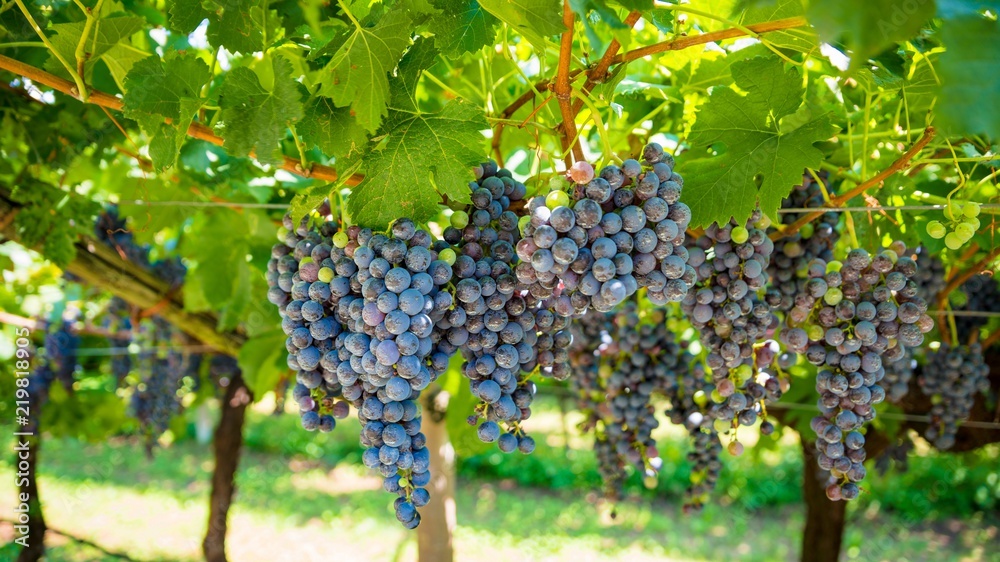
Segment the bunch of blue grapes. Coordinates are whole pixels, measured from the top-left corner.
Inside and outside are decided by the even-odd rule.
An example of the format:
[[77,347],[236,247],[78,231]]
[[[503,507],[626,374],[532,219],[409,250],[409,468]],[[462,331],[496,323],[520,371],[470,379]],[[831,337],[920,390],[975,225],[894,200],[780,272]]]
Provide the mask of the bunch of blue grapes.
[[171,419],[182,410],[181,392],[185,377],[196,376],[201,360],[201,355],[186,353],[177,341],[177,334],[170,324],[158,317],[153,317],[152,322],[145,326],[139,338],[143,348],[139,356],[141,380],[132,395],[130,405],[131,414],[139,423],[140,432],[145,436],[147,452],[151,454],[154,442],[168,429]]
[[127,350],[132,341],[131,332],[132,328],[131,309],[127,302],[116,296],[110,300],[107,308],[104,326],[113,335],[108,338],[109,346],[115,349],[116,353],[112,354],[110,360],[110,368],[112,374],[120,386],[132,369],[132,356]]
[[[965,303],[955,309],[962,310],[995,313],[1000,312],[1000,284],[995,276],[984,274],[978,274],[969,278],[962,286],[962,291],[966,297]],[[955,316],[955,323],[960,338],[975,338],[990,319],[983,316]]]
[[685,374],[691,357],[676,341],[673,333],[667,328],[663,310],[641,312],[635,302],[630,300],[617,311],[610,313],[590,311],[577,321],[576,329],[581,336],[571,355],[571,362],[576,372],[571,384],[581,409],[587,416],[581,426],[584,431],[593,431],[595,438],[595,450],[607,497],[619,500],[629,465],[644,475],[647,485],[655,485],[656,475],[662,463],[652,432],[658,425],[655,415],[654,396],[660,396],[677,386],[677,379]]
[[927,352],[927,365],[921,372],[918,383],[923,393],[932,398],[932,406],[928,416],[932,417],[923,436],[941,451],[954,447],[956,433],[962,422],[968,419],[974,404],[976,394],[988,392],[989,386],[989,368],[984,359],[982,346],[978,344],[950,346],[944,343],[938,350]]
[[527,189],[506,170],[498,168],[493,161],[475,167],[476,180],[470,183],[471,212],[457,211],[451,216],[451,224],[444,232],[444,242],[455,247],[441,249],[454,257],[455,293],[456,305],[439,324],[446,343],[463,352],[462,372],[469,379],[472,392],[480,401],[468,422],[478,426],[477,435],[483,442],[496,442],[500,451],[530,453],[535,449],[534,441],[520,424],[529,417],[536,389],[529,377],[536,370],[543,376],[564,380],[570,375],[567,349],[572,339],[568,329],[569,310],[560,280],[551,271],[538,275],[530,262],[531,256],[519,256],[515,248],[520,240],[518,217],[510,205],[523,199]]
[[[766,295],[767,302],[776,310],[788,312],[793,309],[795,296],[802,292],[805,279],[799,275],[813,259],[833,260],[832,251],[839,237],[838,229],[839,213],[828,211],[813,221],[802,226],[799,231],[776,242],[768,269],[771,282]],[[825,205],[825,184],[818,183],[811,174],[805,173],[801,184],[794,187],[791,193],[782,203],[782,209],[819,208]],[[781,213],[782,224],[788,226],[800,218],[801,213]],[[820,179],[826,182],[826,172],[820,172]],[[768,228],[769,233],[778,229]]]
[[912,349],[907,348],[899,359],[892,361],[886,361],[884,365],[885,374],[881,384],[885,390],[886,394],[886,398],[889,402],[898,403],[908,394],[910,382],[912,381],[917,367],[917,362]]
[[55,330],[48,331],[45,335],[45,345],[46,357],[55,379],[59,381],[67,391],[72,391],[78,360],[77,355],[80,339],[72,325],[73,318],[64,318]]
[[149,266],[149,248],[136,242],[133,234],[127,227],[126,220],[119,216],[118,207],[110,204],[97,217],[94,231],[97,239],[117,251],[127,260],[144,267]]
[[[760,382],[754,360],[754,346],[764,340],[777,321],[769,305],[759,297],[767,283],[767,269],[774,245],[763,229],[757,226],[763,214],[756,209],[745,223],[730,222],[724,225],[713,224],[691,245],[689,264],[696,269],[699,283],[691,288],[681,304],[682,309],[700,334],[700,339],[707,351],[706,364],[711,374],[713,405],[710,412],[718,431],[752,425],[756,422],[765,400],[774,398],[778,389],[776,380],[772,378]],[[730,451],[738,455],[743,449],[735,440]]]
[[630,158],[620,165],[607,165],[595,178],[593,167],[580,161],[568,173],[575,186],[572,196],[562,189],[532,199],[528,205],[530,217],[523,230],[524,237],[517,245],[518,256],[532,267],[534,275],[543,283],[560,284],[564,288],[560,311],[581,314],[590,307],[600,312],[608,312],[643,287],[647,288],[647,297],[657,305],[680,301],[696,278],[693,269],[687,266],[687,250],[684,246],[685,232],[691,218],[690,210],[680,199],[684,179],[673,171],[674,159],[655,143],[650,143],[643,151],[643,162]]
[[898,244],[893,249],[901,255],[907,254],[914,255],[917,265],[917,273],[914,279],[919,289],[919,295],[925,299],[932,307],[938,300],[941,292],[946,288],[948,280],[947,274],[944,264],[940,259],[933,255],[925,248],[921,246],[911,251],[901,251],[904,245]]
[[421,392],[447,368],[450,355],[439,346],[441,334],[435,331],[435,323],[443,319],[454,303],[451,293],[441,289],[453,280],[452,266],[431,248],[432,238],[428,232],[416,228],[414,222],[404,218],[393,222],[389,236],[363,231],[358,234],[358,248],[353,251],[356,279],[361,286],[361,299],[353,299],[346,306],[348,321],[344,347],[352,355],[346,364],[362,383],[359,416],[363,426],[362,442],[367,448],[363,455],[363,464],[383,475],[383,489],[398,496],[394,506],[397,519],[407,528],[415,528],[421,520],[417,509],[427,503],[429,495],[425,487],[430,481],[429,465],[430,457],[422,432],[418,401]]
[[865,439],[860,430],[876,416],[874,406],[885,399],[886,393],[881,383],[885,374],[885,364],[903,359],[907,348],[919,347],[926,332],[933,328],[934,322],[926,313],[928,305],[913,278],[917,271],[916,261],[887,249],[873,256],[862,248],[849,251],[845,262],[816,260],[809,264],[805,292],[797,295],[795,307],[801,317],[810,319],[807,323],[781,330],[780,339],[790,350],[804,354],[809,362],[820,367],[816,380],[820,414],[811,421],[817,435],[818,461],[820,468],[831,472],[826,494],[832,500],[851,500],[859,495],[858,483],[865,477]]
[[272,248],[272,257],[268,264],[269,300],[280,308],[282,328],[286,335],[287,364],[296,374],[292,395],[298,406],[302,425],[306,430],[328,432],[335,428],[336,420],[346,418],[350,412],[350,403],[362,395],[357,373],[350,371],[349,364],[341,365],[350,356],[343,349],[345,319],[338,312],[338,307],[360,291],[353,276],[357,269],[349,252],[357,246],[356,237],[361,229],[352,227],[342,232],[335,223],[324,220],[328,209],[321,209],[317,220],[307,215],[297,224],[286,214],[279,237],[281,241]]

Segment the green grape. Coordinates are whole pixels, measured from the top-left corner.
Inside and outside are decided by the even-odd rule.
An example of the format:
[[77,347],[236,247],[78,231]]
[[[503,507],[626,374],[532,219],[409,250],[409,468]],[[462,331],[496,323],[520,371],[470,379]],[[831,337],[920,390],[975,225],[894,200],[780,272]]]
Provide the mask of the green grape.
[[827,263],[826,269],[826,273],[837,272],[841,271],[843,265],[842,261],[834,260]]
[[963,213],[966,217],[971,218],[976,218],[980,213],[981,209],[979,203],[973,202],[967,202],[963,209]]
[[821,326],[813,324],[813,325],[808,326],[807,331],[808,336],[811,341],[818,341],[823,339],[825,332],[824,328]]
[[719,419],[716,419],[713,424],[717,432],[722,433],[727,432],[731,427],[731,422]]
[[955,220],[962,216],[963,212],[962,205],[956,202],[951,202],[946,205],[945,212],[950,219]]
[[464,211],[455,211],[450,218],[451,226],[457,229],[464,229],[468,225],[469,221],[469,215]]
[[326,267],[322,267],[319,271],[317,275],[319,281],[326,283],[331,282],[335,275],[335,273],[333,269]]
[[803,239],[808,239],[812,237],[815,231],[815,228],[812,223],[807,223],[800,228],[800,233]]
[[711,396],[711,400],[715,403],[722,403],[726,401],[726,398],[721,395],[717,389],[713,389]]
[[836,287],[829,288],[824,296],[824,302],[831,306],[835,306],[840,303],[843,299],[843,293],[841,289]]
[[450,248],[445,248],[439,253],[438,258],[450,265],[454,265],[457,258],[457,256],[454,250]]
[[927,223],[926,227],[926,231],[928,235],[935,239],[939,239],[943,238],[947,233],[947,229],[940,221],[934,220]]
[[308,264],[313,262],[314,261],[312,257],[310,256],[305,256],[299,262],[300,266]]
[[333,236],[333,241],[334,245],[338,248],[345,248],[349,242],[349,238],[347,233],[343,231],[340,231]]
[[570,202],[569,196],[566,192],[559,190],[561,191],[551,191],[546,197],[546,206],[550,209],[554,209],[560,206],[568,206]]
[[971,224],[963,222],[958,225],[955,229],[955,233],[965,241],[967,241],[972,238],[975,234],[976,230]]
[[285,242],[287,236],[290,230],[282,226],[277,229],[277,239],[282,242]]
[[953,250],[957,250],[961,248],[965,243],[957,233],[951,232],[946,235],[944,239],[946,245],[949,249]]
[[526,215],[519,218],[518,223],[518,227],[521,234],[523,237],[525,227],[530,223],[531,217]]
[[749,237],[749,232],[745,227],[741,226],[737,226],[732,229],[731,234],[731,238],[734,243],[739,244],[745,243]]

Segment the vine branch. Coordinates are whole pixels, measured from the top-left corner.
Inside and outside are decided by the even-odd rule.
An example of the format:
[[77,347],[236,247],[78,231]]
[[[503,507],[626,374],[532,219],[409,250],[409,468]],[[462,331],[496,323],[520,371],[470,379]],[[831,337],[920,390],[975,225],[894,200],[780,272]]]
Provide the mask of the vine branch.
[[[0,68],[50,87],[57,91],[80,99],[73,91],[77,89],[74,83],[12,58],[0,54]],[[279,167],[298,176],[326,181],[337,181],[339,176],[335,168],[314,163],[309,169],[304,169],[298,159],[283,155],[283,162]],[[123,99],[92,88],[86,103],[120,112],[123,107]],[[212,129],[200,123],[192,123],[188,128],[186,135],[224,148],[224,139],[215,134]],[[353,186],[357,185],[363,180],[363,175],[353,175],[346,180],[346,185]],[[249,156],[256,158],[255,154],[252,150]],[[165,119],[164,122],[170,123],[171,119]]]
[[[616,39],[612,39],[604,53],[595,65],[588,71],[586,80],[581,90],[584,95],[589,94],[595,86],[606,78],[610,67],[614,59],[617,55],[621,47],[621,43]],[[627,27],[631,28],[637,23],[641,16],[641,12],[636,10],[629,13],[623,22]],[[573,108],[574,113],[578,113],[581,109],[583,105],[583,100],[579,99],[574,103]]]
[[908,150],[886,168],[871,178],[861,183],[854,188],[843,194],[833,198],[823,207],[802,216],[783,230],[772,233],[769,237],[775,241],[798,232],[804,225],[809,223],[821,216],[826,212],[824,208],[838,207],[869,189],[881,183],[894,174],[906,168],[910,162],[933,138],[936,132],[933,127],[927,127],[919,140]]
[[558,102],[563,121],[561,130],[563,138],[563,147],[566,152],[565,161],[568,169],[573,160],[583,160],[582,148],[578,142],[573,106],[569,67],[572,58],[573,34],[575,17],[568,0],[563,1],[563,22],[567,29],[562,33],[560,41],[560,49],[554,93]]

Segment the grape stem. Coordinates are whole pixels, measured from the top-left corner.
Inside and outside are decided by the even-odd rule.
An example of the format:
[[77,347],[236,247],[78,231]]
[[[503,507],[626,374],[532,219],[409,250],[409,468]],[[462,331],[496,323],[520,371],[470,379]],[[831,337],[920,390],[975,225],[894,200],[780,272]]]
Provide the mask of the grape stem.
[[[80,90],[74,83],[12,58],[0,54],[0,68],[47,86],[78,99]],[[297,176],[328,181],[337,181],[340,177],[335,168],[314,163],[310,169],[303,170],[298,159],[283,155],[283,161],[279,167]],[[86,103],[116,111],[122,111],[123,107],[122,99],[91,87]],[[224,148],[224,139],[215,134],[211,128],[200,123],[192,122],[188,128],[186,135]],[[363,175],[356,174],[347,177],[345,184],[351,186],[357,185],[363,180]],[[252,150],[248,156],[254,158],[255,154]],[[171,119],[163,119],[167,123],[171,123]],[[76,74],[74,69],[70,74]]]
[[[882,171],[843,194],[833,198],[827,203],[825,207],[839,207],[851,199],[880,184],[894,174],[908,167],[913,159],[933,138],[936,132],[933,127],[927,127],[919,140],[895,161]],[[798,232],[805,225],[824,215],[825,211],[821,207],[819,210],[806,214],[781,231],[777,231],[771,234],[770,238],[775,241]]]

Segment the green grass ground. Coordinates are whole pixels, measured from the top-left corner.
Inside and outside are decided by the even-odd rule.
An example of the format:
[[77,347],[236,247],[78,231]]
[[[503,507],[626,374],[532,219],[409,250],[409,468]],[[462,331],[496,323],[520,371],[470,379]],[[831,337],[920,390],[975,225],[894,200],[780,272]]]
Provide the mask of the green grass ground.
[[[590,488],[596,475],[584,440],[572,433],[564,434],[558,414],[543,407],[534,426],[542,446],[531,458],[505,457],[491,452],[465,460],[460,469],[457,503],[459,525],[454,539],[458,561],[570,560],[574,562],[672,560],[795,560],[803,515],[798,493],[800,473],[796,446],[783,442],[756,457],[747,456],[730,462],[719,503],[694,516],[681,515],[677,498],[684,480],[683,442],[670,432],[664,434],[666,467],[656,494],[635,492],[619,507],[615,520]],[[275,418],[254,412],[247,431],[248,450],[239,472],[237,498],[230,515],[229,552],[232,561],[415,561],[416,539],[396,523],[379,481],[356,467],[357,448],[348,423],[332,436],[316,437],[294,429],[294,416]],[[123,438],[100,444],[85,444],[74,440],[49,439],[42,450],[40,488],[50,526],[139,560],[198,560],[207,510],[208,485],[212,464],[209,448],[187,440],[157,451],[150,461],[136,441]],[[991,449],[971,457],[930,456],[913,459],[906,475],[873,476],[866,497],[851,509],[845,552],[850,560],[1000,560],[1000,525],[995,508],[999,494],[997,450]],[[96,549],[50,533],[50,561],[115,560]],[[14,490],[9,457],[0,462],[0,513],[12,513]],[[13,559],[15,549],[9,545],[0,549],[0,560]],[[8,543],[12,528],[0,524],[0,539]]]

